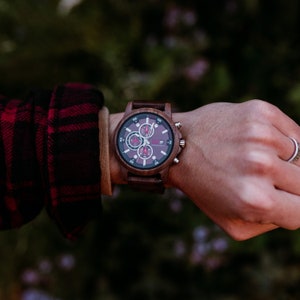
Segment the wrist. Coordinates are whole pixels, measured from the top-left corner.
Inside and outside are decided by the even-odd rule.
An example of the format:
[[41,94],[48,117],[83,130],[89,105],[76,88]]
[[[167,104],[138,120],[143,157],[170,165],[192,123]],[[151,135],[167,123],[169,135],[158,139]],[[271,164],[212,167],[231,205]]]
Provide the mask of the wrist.
[[173,113],[173,121],[176,122],[180,122],[182,126],[181,128],[181,132],[184,139],[185,139],[186,145],[184,149],[180,154],[178,158],[179,158],[179,163],[170,165],[169,174],[167,183],[167,187],[172,188],[180,188],[180,183],[182,182],[182,178],[183,178],[182,174],[187,174],[186,165],[186,163],[188,159],[186,153],[190,147],[191,147],[190,142],[188,139],[188,127],[192,125],[187,123],[189,123],[189,122],[187,114],[182,112],[178,113]]
[[[110,129],[109,133],[110,147],[110,175],[112,184],[128,184],[126,173],[124,172],[119,160],[116,155],[114,142],[114,134],[116,129],[124,114],[125,113],[119,113],[115,114],[110,114]],[[179,187],[180,181],[180,177],[182,180],[182,169],[181,165],[183,164],[182,159],[183,161],[183,154],[186,150],[184,149],[179,155],[178,160],[179,158],[179,164],[174,163],[169,166],[169,174],[166,178],[164,185],[166,187]],[[182,132],[182,136],[184,139],[187,131],[185,123],[189,117],[184,113],[173,113],[173,122],[179,122],[182,124],[182,128],[179,130]]]
[[[110,127],[109,132],[110,154],[109,152],[110,168],[110,174],[112,185],[117,184],[127,184],[127,182],[123,175],[122,169],[120,163],[117,158],[114,149],[114,133],[117,126],[121,120],[124,113],[118,113],[116,114],[110,114],[109,119],[109,123]],[[186,150],[185,148],[179,156],[179,163],[171,165],[170,167],[168,179],[166,183],[166,187],[172,187],[179,188],[182,177],[182,174],[184,174],[185,166],[187,159],[185,154]],[[174,122],[179,122],[182,124],[181,133],[186,140],[188,131],[186,127],[191,125],[188,125],[188,116],[184,113],[174,113],[173,118]]]
[[109,133],[110,153],[110,172],[111,180],[112,184],[126,184],[126,180],[123,177],[123,175],[121,167],[119,162],[117,159],[114,149],[114,133],[117,126],[123,116],[123,113],[118,113],[114,114],[110,114],[110,128]]

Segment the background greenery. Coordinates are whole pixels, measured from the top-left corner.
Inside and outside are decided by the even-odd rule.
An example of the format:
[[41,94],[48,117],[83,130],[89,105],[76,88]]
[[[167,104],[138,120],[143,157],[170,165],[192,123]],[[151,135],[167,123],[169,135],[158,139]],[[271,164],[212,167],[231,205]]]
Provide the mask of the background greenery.
[[[300,117],[300,2],[295,0],[223,0],[215,1],[169,0],[165,1],[95,0],[72,1],[44,0],[0,0],[0,92],[12,97],[24,97],[31,87],[51,88],[56,84],[71,81],[82,81],[95,84],[105,93],[107,107],[113,112],[123,110],[127,101],[133,98],[171,99],[180,110],[189,110],[208,103],[218,101],[238,102],[254,98],[264,99],[278,106],[298,122]],[[161,197],[134,193],[125,188],[116,190],[114,197],[103,199],[104,209],[103,220],[93,222],[82,239],[73,244],[63,239],[55,226],[44,213],[31,223],[18,230],[0,233],[0,299],[116,300],[153,299],[219,299],[224,300],[247,299],[300,299],[300,231],[291,232],[278,230],[244,242],[234,242],[212,223],[180,192],[171,190]]]

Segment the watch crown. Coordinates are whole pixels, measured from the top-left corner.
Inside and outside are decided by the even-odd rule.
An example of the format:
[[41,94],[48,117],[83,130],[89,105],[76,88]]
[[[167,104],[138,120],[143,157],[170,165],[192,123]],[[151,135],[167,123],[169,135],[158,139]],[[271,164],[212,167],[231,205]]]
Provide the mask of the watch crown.
[[173,161],[176,165],[177,164],[179,163],[179,160],[176,156]]
[[181,148],[184,148],[186,144],[186,143],[185,139],[180,139],[179,144]]
[[179,130],[182,126],[183,125],[179,122],[176,122],[175,125]]

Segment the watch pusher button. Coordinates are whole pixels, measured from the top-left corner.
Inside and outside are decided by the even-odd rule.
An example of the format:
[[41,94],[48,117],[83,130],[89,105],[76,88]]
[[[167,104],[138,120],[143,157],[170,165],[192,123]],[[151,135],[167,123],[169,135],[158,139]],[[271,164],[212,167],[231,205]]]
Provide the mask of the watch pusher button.
[[179,144],[181,148],[184,148],[186,144],[186,143],[185,139],[180,139]]
[[180,122],[176,122],[175,125],[176,128],[179,129],[183,126],[182,125]]
[[176,165],[177,164],[179,163],[179,160],[176,156],[173,161]]

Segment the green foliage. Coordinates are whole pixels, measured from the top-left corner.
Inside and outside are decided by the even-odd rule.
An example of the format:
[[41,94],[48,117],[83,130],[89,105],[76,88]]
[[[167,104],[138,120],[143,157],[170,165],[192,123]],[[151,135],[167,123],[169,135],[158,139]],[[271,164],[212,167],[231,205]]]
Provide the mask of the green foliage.
[[[300,76],[299,3],[295,0],[264,0],[178,1],[83,0],[71,8],[61,5],[68,1],[48,0],[0,0],[0,92],[13,97],[23,97],[33,87],[51,88],[56,84],[72,81],[92,82],[104,92],[107,105],[112,112],[123,110],[127,101],[133,98],[170,99],[182,110],[189,110],[214,101],[227,101],[236,102],[256,98],[264,99],[278,106],[297,121],[300,117]],[[46,294],[63,300],[168,299],[299,299],[300,240],[298,231],[292,232],[278,230],[245,242],[233,242],[198,210],[192,203],[177,191],[170,191],[162,197],[135,193],[123,188],[112,198],[103,198],[104,212],[102,221],[97,220],[88,227],[85,236],[76,243],[65,241],[45,213],[22,229],[0,233],[0,299],[20,299],[23,292],[43,292],[39,299],[49,299]]]

